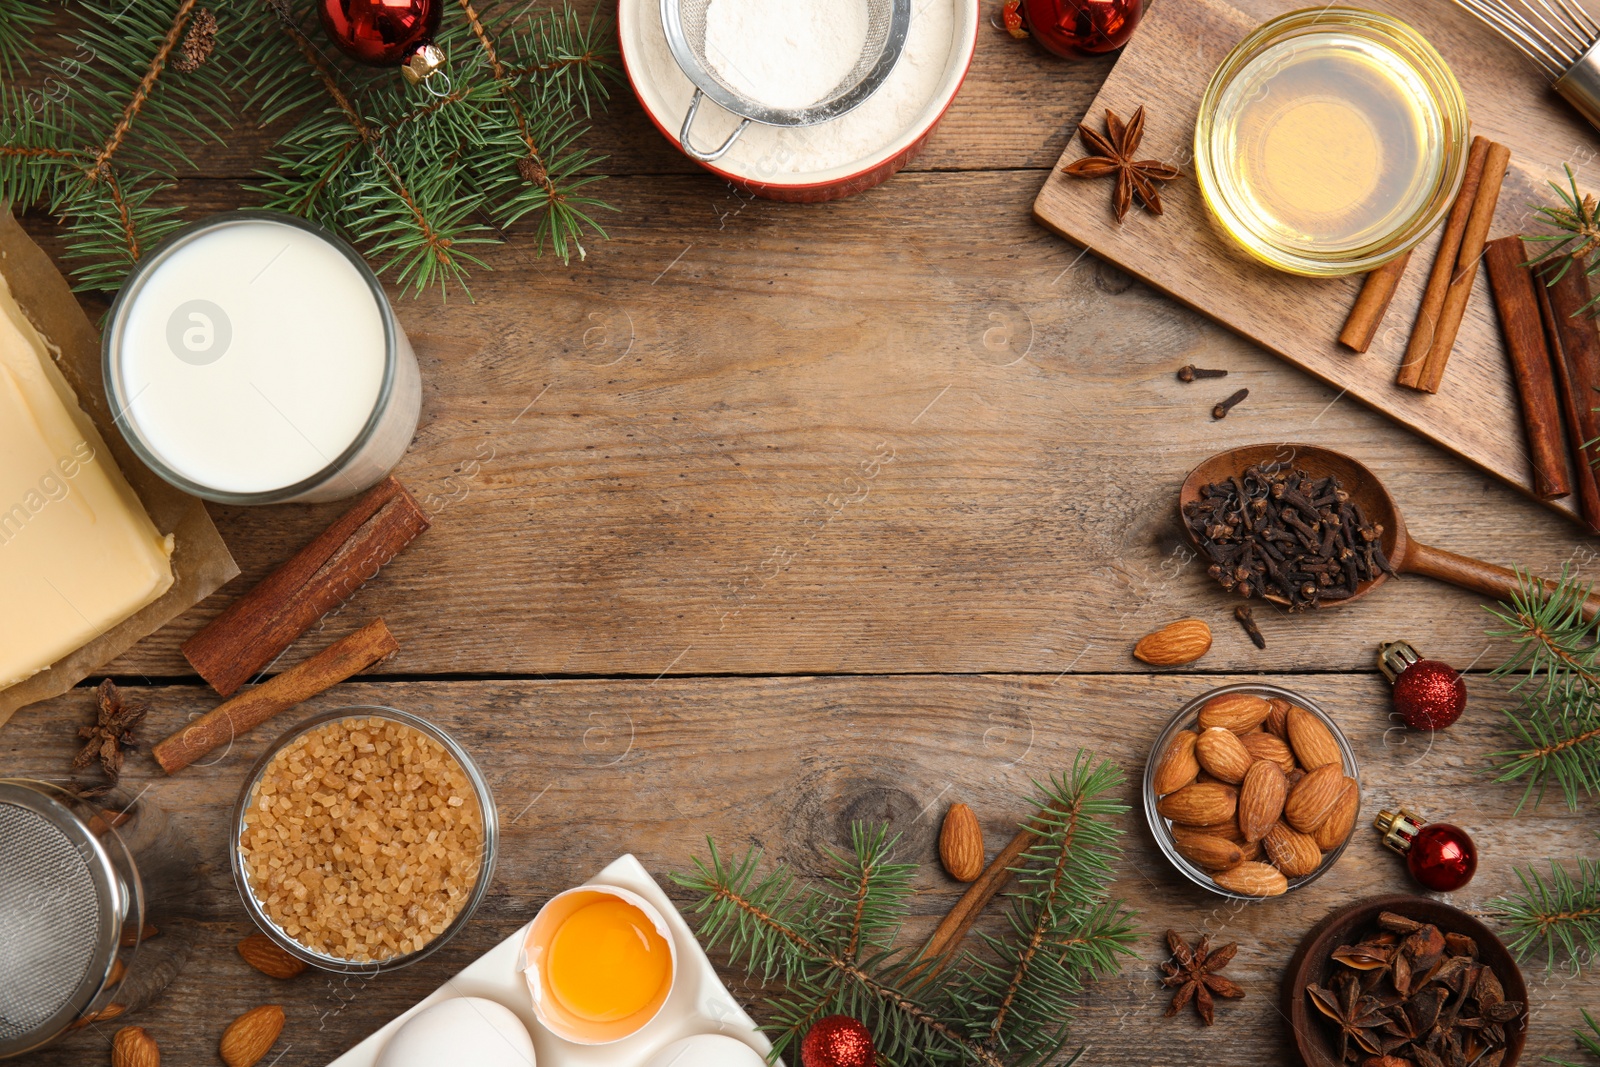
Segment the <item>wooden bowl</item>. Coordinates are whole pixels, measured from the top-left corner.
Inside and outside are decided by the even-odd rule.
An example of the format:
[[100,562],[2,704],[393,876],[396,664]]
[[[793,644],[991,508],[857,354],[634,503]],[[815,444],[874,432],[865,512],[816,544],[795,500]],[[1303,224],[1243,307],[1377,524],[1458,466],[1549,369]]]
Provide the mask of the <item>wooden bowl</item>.
[[[1306,988],[1309,983],[1325,984],[1335,966],[1329,954],[1340,945],[1353,943],[1357,934],[1375,927],[1380,912],[1389,911],[1436,927],[1442,932],[1464,934],[1477,941],[1480,962],[1491,968],[1503,986],[1506,1000],[1527,1003],[1527,987],[1512,955],[1487,926],[1463,911],[1429,898],[1406,895],[1391,895],[1366,899],[1330,913],[1305,936],[1290,961],[1282,985],[1282,1011],[1291,1028],[1293,1044],[1305,1067],[1342,1067],[1335,1048],[1333,1029],[1309,1005]],[[1501,1067],[1516,1067],[1526,1043],[1526,1011],[1515,1028],[1507,1027],[1507,1046]]]

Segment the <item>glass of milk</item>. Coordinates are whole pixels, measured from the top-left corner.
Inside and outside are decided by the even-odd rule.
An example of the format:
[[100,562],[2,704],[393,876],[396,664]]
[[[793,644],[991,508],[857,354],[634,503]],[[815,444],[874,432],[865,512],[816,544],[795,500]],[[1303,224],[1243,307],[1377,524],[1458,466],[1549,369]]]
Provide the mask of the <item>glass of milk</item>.
[[121,433],[148,466],[173,485],[206,499],[231,504],[327,501],[353,495],[381,480],[401,459],[415,431],[420,413],[420,376],[414,353],[375,276],[356,251],[321,228],[294,216],[269,211],[235,211],[211,217],[174,234],[135,269],[112,307],[102,345],[106,390]]

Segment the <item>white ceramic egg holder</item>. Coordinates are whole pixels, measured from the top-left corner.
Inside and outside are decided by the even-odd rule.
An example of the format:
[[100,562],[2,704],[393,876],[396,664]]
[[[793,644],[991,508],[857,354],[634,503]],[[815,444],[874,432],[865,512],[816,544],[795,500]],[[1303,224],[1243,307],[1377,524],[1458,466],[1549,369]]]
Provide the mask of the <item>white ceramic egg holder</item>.
[[328,1067],[372,1067],[387,1042],[406,1021],[430,1006],[456,997],[480,997],[503,1004],[520,1018],[532,1036],[539,1067],[642,1067],[659,1048],[696,1034],[720,1034],[737,1039],[765,1057],[771,1050],[770,1042],[722,984],[700,944],[671,900],[634,856],[627,854],[612,862],[587,884],[619,887],[638,893],[658,909],[671,930],[678,958],[675,985],[658,1015],[636,1034],[605,1045],[580,1045],[557,1037],[536,1020],[525,979],[518,965],[528,926],[519,929],[422,1000],[331,1063]]

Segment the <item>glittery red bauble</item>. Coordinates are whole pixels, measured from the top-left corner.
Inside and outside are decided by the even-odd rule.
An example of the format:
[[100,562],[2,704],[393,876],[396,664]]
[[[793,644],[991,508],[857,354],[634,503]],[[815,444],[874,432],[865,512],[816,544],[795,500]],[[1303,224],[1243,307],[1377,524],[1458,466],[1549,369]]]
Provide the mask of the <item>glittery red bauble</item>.
[[1451,824],[1427,823],[1415,834],[1405,852],[1408,868],[1417,881],[1430,890],[1441,892],[1452,892],[1465,886],[1474,875],[1477,863],[1477,850],[1474,842],[1465,831]]
[[807,1033],[801,1042],[801,1059],[803,1067],[875,1067],[876,1054],[870,1033],[862,1023],[847,1015],[832,1015],[819,1020]]
[[395,66],[405,61],[420,47],[430,42],[440,28],[444,0],[318,0],[319,15],[326,32],[337,47],[351,58],[363,63],[380,66]]
[[1393,681],[1393,705],[1410,728],[1421,730],[1436,730],[1449,726],[1459,718],[1466,704],[1467,692],[1464,681],[1459,673],[1443,662],[1423,659],[1410,664]]
[[1132,36],[1142,16],[1143,0],[1022,0],[1022,13],[1028,31],[1041,46],[1058,55],[1069,58],[1112,51],[1123,46]]

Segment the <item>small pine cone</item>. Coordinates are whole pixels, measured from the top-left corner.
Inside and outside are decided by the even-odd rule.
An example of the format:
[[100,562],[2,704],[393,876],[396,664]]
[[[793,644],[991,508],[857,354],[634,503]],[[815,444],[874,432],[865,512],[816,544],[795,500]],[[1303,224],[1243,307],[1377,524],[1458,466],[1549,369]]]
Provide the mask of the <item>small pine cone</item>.
[[544,166],[536,159],[531,156],[526,156],[516,160],[516,170],[521,177],[532,184],[543,184],[547,177],[547,172]]
[[217,28],[217,21],[213,13],[207,8],[198,9],[190,23],[179,49],[179,53],[171,63],[175,70],[186,73],[196,70],[209,59],[215,48]]

